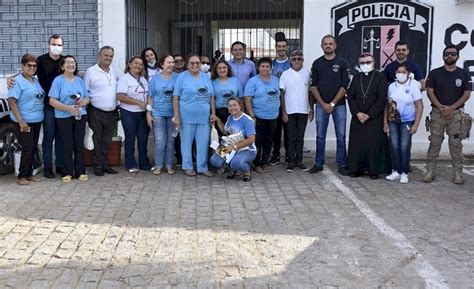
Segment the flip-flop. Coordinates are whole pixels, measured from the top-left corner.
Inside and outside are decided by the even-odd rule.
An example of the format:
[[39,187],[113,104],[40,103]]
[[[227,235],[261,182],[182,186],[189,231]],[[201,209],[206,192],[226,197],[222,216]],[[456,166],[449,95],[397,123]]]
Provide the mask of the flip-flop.
[[196,176],[196,174],[194,170],[186,170],[185,173],[187,176]]

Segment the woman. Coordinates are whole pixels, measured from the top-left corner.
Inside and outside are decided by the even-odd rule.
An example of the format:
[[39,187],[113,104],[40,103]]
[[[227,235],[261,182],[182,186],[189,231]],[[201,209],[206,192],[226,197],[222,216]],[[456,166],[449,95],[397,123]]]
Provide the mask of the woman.
[[257,154],[254,162],[255,166],[255,171],[259,173],[269,172],[268,164],[269,156],[271,152],[273,135],[276,127],[280,106],[280,100],[279,79],[275,76],[271,74],[272,62],[270,58],[264,57],[259,60],[258,65],[259,74],[251,78],[246,85],[244,95],[245,106],[248,113],[254,120],[256,124],[256,140]]
[[55,116],[60,136],[63,140],[64,144],[63,156],[64,160],[62,175],[62,181],[66,183],[71,182],[72,178],[77,178],[81,181],[87,181],[88,177],[85,170],[84,155],[84,140],[86,120],[86,111],[85,107],[89,102],[88,92],[82,79],[77,76],[77,62],[74,56],[68,55],[60,60],[60,69],[62,74],[56,77],[53,82],[49,94],[49,102],[51,106],[55,108]]
[[212,84],[210,78],[204,73],[200,71],[200,57],[195,54],[190,54],[186,62],[188,70],[180,73],[176,81],[173,100],[173,109],[174,115],[173,122],[176,127],[180,127],[181,151],[183,160],[182,167],[186,175],[191,176],[197,175],[193,168],[192,159],[192,144],[195,140],[196,146],[197,172],[209,177],[214,176],[208,169],[207,160],[210,130],[210,122],[214,123],[216,119]]
[[411,139],[416,132],[420,123],[423,111],[423,105],[421,97],[420,85],[418,81],[409,78],[410,70],[406,64],[401,64],[396,71],[396,82],[389,85],[388,92],[388,103],[385,108],[384,113],[384,131],[389,135],[392,147],[392,158],[393,164],[392,173],[385,178],[391,181],[400,179],[400,183],[409,183],[408,173],[410,157]]
[[155,168],[153,172],[156,176],[160,174],[164,163],[166,163],[167,174],[174,174],[175,172],[172,167],[173,159],[174,138],[172,135],[174,128],[172,120],[173,114],[173,94],[175,84],[178,74],[174,73],[174,60],[173,56],[169,54],[165,54],[160,58],[159,63],[163,70],[151,79],[148,97],[147,116],[147,120],[149,127],[154,129],[154,150]]
[[44,116],[43,107],[44,109],[44,98],[45,94],[38,80],[34,76],[37,70],[38,60],[34,55],[28,53],[23,55],[21,60],[22,68],[22,73],[17,77],[14,86],[8,91],[8,103],[10,107],[10,117],[14,125],[20,133],[18,139],[21,146],[21,158],[17,183],[20,185],[28,185],[30,181],[35,182],[41,181],[40,178],[33,176],[32,167],[32,163],[34,152],[37,147],[41,126]]
[[[117,98],[120,102],[120,110],[122,125],[124,130],[125,138],[124,144],[125,150],[125,161],[126,169],[131,173],[138,173],[139,169],[144,170],[150,170],[151,168],[147,154],[147,144],[149,129],[146,119],[146,109],[147,103],[148,83],[144,76],[144,64],[142,59],[138,56],[133,56],[128,60],[124,75],[119,78],[117,86]],[[135,140],[137,140],[137,144],[139,156],[139,161],[138,166],[134,156],[135,152]]]
[[222,123],[226,122],[229,116],[229,111],[227,107],[227,102],[230,97],[234,97],[239,98],[243,97],[243,93],[241,85],[239,80],[235,76],[234,78],[231,66],[224,60],[220,60],[212,67],[211,77],[214,93],[215,98],[216,116],[220,119]]
[[[241,102],[238,98],[230,97],[227,102],[229,114],[230,114],[227,121],[224,125],[218,117],[217,124],[220,130],[224,134],[231,135],[240,134],[243,139],[229,146],[227,150],[236,152],[229,164],[230,170],[227,179],[233,179],[237,172],[243,172],[243,179],[246,183],[251,180],[251,171],[252,163],[256,156],[255,137],[255,126],[252,118],[246,114],[242,112]],[[223,168],[225,164],[224,159],[216,153],[211,157],[210,161],[212,165],[218,168]]]
[[152,48],[150,47],[146,47],[148,48],[143,49],[141,55],[142,61],[146,64],[145,77],[149,82],[152,77],[160,72],[160,67],[157,62],[158,59],[156,51]]

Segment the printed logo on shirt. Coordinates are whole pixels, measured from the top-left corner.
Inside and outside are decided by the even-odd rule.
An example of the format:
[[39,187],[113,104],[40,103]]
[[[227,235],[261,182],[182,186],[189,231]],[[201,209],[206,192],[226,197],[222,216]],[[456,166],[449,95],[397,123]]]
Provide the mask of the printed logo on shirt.
[[69,103],[67,104],[71,105],[75,105],[78,101],[79,102],[81,98],[81,96],[80,92],[76,92],[78,93],[74,93],[69,96]]
[[278,90],[274,89],[267,89],[266,91],[267,95],[267,99],[266,102],[269,103],[275,102],[279,100],[279,97]]
[[163,88],[164,102],[167,103],[172,102],[173,95],[174,89],[173,87],[165,87]]
[[339,71],[340,67],[338,64],[334,64],[332,67],[333,72],[337,72],[336,73]]
[[227,91],[223,91],[222,95],[224,99],[227,99],[235,95],[234,91],[233,90],[229,90]]
[[197,92],[196,97],[196,101],[208,101],[209,99],[209,88],[206,86],[198,86],[196,90]]
[[462,85],[462,80],[461,79],[457,79],[456,78],[455,83],[457,87],[461,87]]
[[35,100],[33,104],[33,107],[44,107],[44,99],[45,95],[44,91],[39,91],[35,96]]

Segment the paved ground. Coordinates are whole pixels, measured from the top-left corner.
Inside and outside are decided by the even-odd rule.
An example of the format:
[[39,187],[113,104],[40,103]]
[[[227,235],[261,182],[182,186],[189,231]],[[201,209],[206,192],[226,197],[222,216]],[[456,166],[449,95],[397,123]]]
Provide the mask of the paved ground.
[[331,158],[324,172],[314,175],[299,171],[287,174],[283,165],[275,166],[270,174],[255,175],[251,183],[244,183],[240,180],[226,180],[224,176],[190,178],[182,174],[155,176],[148,172],[131,175],[122,169],[117,176],[93,177],[86,183],[75,182],[63,184],[57,179],[19,188],[13,176],[0,176],[0,287],[25,288],[143,288],[439,288],[474,288],[474,166],[466,167],[466,184],[458,187],[450,182],[451,171],[447,163],[443,163],[437,180],[429,185],[421,182],[423,164],[414,162],[411,184],[338,176]]

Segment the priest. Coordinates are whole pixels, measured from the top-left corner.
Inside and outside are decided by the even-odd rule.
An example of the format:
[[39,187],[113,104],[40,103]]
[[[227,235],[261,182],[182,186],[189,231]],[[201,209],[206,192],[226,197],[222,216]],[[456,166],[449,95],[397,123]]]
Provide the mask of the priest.
[[377,179],[380,174],[388,173],[390,167],[387,146],[387,137],[383,130],[383,114],[387,99],[387,93],[388,85],[385,76],[374,69],[374,57],[368,53],[364,53],[359,56],[359,64],[360,72],[354,76],[347,94],[348,102],[352,117],[350,128],[348,155],[348,170],[351,177],[357,177],[367,173],[371,179]]

